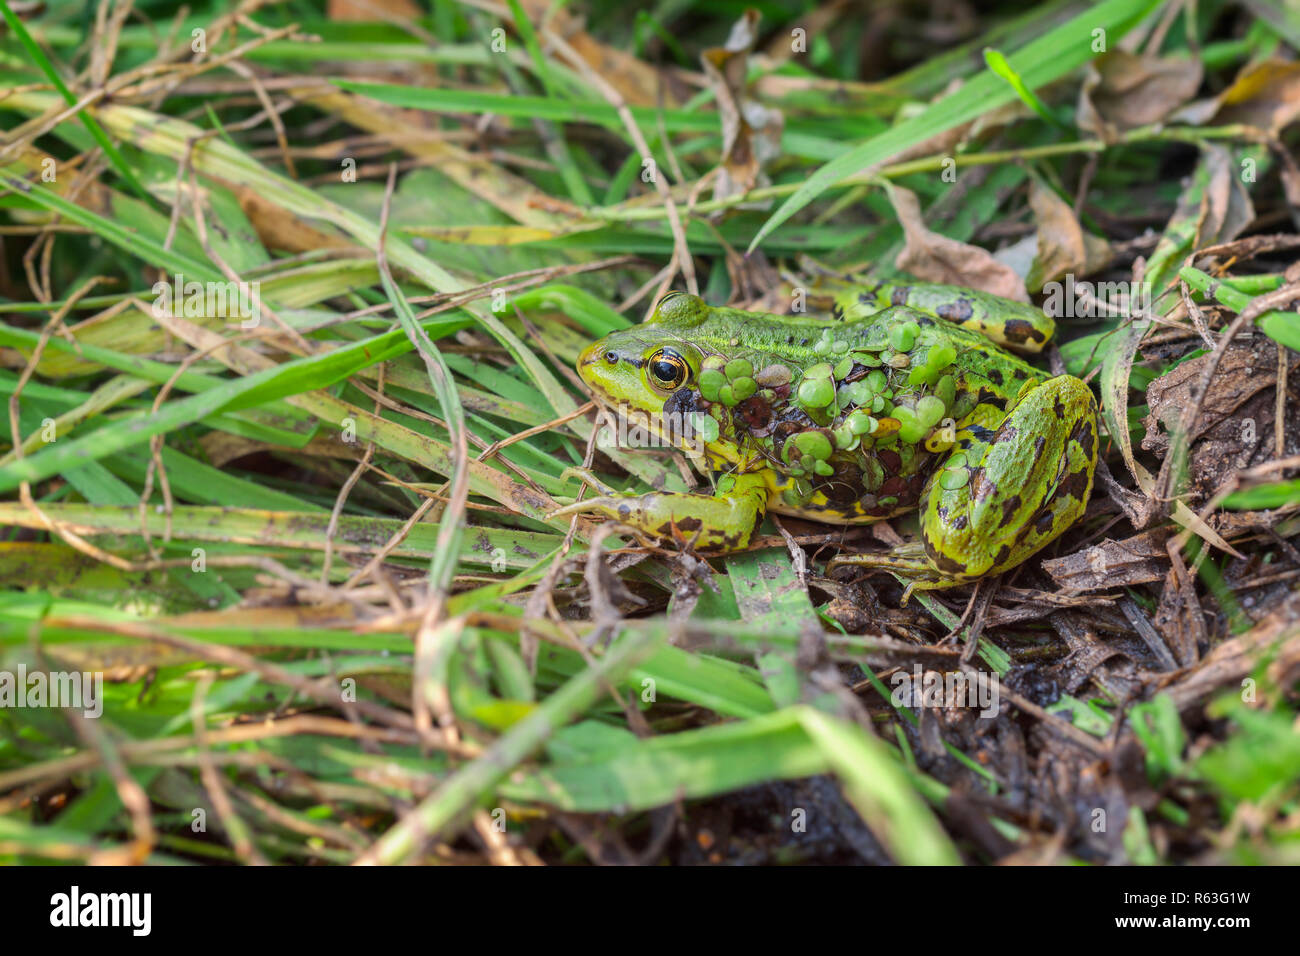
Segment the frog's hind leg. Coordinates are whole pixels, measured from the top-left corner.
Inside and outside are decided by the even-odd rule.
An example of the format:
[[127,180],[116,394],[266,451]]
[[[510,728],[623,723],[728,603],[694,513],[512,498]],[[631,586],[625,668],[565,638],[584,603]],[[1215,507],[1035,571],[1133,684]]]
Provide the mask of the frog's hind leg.
[[[958,429],[958,443],[943,468],[933,475],[925,490],[922,532],[926,552],[937,573],[954,584],[1013,568],[1056,538],[1083,514],[1092,488],[1098,448],[1097,406],[1089,386],[1073,376],[1058,376],[1025,391],[995,430],[970,420]],[[917,588],[947,585],[918,582]]]
[[863,285],[841,291],[836,300],[838,311],[848,319],[859,319],[892,306],[905,306],[981,334],[997,344],[1022,353],[1039,353],[1055,333],[1055,324],[1052,318],[1033,305],[1015,301],[986,292],[967,289],[958,286],[929,283],[890,283]]

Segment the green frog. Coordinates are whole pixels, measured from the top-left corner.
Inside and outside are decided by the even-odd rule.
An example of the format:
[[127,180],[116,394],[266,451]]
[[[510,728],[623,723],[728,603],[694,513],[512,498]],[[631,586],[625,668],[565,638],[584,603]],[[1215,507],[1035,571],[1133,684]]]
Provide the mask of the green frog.
[[603,515],[643,534],[706,550],[746,549],[759,519],[768,511],[829,523],[864,524],[920,509],[920,541],[885,553],[842,555],[831,562],[891,570],[908,581],[910,590],[951,587],[1012,568],[1054,540],[1083,514],[1091,491],[1098,449],[1097,405],[1089,386],[1071,375],[1050,376],[1007,350],[1031,355],[1043,348],[1055,332],[1051,318],[1032,306],[953,286],[889,284],[845,287],[835,296],[829,317],[768,315],[708,306],[699,296],[670,292],[643,325],[611,334],[583,351],[576,368],[599,402],[632,427],[682,451],[713,479],[713,493],[620,494],[582,471],[602,493],[556,512]]

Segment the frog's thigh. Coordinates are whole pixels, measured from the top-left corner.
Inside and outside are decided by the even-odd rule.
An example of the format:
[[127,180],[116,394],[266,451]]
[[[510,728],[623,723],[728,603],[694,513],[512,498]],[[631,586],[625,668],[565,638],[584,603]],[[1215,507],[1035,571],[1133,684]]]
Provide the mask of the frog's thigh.
[[765,483],[759,476],[741,476],[727,493],[712,495],[672,492],[652,492],[640,495],[621,495],[603,496],[579,502],[562,509],[554,514],[591,513],[600,514],[654,537],[691,543],[699,549],[736,549],[746,547],[766,503],[767,491]]
[[1022,351],[1039,352],[1054,335],[1055,322],[1041,310],[1029,304],[1017,302],[990,293],[964,289],[956,286],[925,283],[881,286],[876,294],[888,298],[892,305],[904,305],[980,333],[999,345]]
[[968,579],[1012,568],[1056,538],[1083,513],[1091,490],[1097,454],[1096,402],[1088,386],[1073,376],[1058,376],[1028,391],[994,431],[977,421],[966,422],[958,431],[958,443],[946,467],[935,474],[927,487],[922,529],[927,555],[938,571],[951,576]]

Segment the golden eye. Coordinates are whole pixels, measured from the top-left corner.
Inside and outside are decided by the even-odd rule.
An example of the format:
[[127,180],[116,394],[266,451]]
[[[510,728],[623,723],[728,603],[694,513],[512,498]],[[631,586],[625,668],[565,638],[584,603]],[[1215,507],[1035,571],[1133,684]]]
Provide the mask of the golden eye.
[[662,348],[652,354],[646,363],[647,374],[651,383],[661,389],[671,391],[677,389],[686,381],[688,374],[688,367],[684,358],[672,349]]

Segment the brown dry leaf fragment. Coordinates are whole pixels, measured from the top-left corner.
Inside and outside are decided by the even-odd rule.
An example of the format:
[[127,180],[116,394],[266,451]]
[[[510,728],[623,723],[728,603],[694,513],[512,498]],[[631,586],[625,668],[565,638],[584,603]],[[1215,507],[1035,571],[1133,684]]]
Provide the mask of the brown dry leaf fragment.
[[1269,59],[1247,65],[1238,75],[1230,87],[1216,97],[1190,104],[1173,115],[1172,120],[1198,125],[1224,125],[1238,123],[1258,128],[1275,136],[1285,127],[1300,118],[1300,62]]
[[1037,291],[1046,283],[1069,274],[1084,276],[1100,271],[1112,260],[1113,254],[1106,240],[1086,232],[1082,227],[1069,204],[1059,197],[1054,190],[1035,178],[1031,183],[1029,200],[1037,225],[1037,252],[1025,283],[1030,290]]
[[1253,628],[1246,633],[1225,641],[1214,648],[1195,670],[1163,688],[1180,711],[1202,704],[1221,688],[1238,684],[1260,666],[1261,659],[1269,659],[1268,676],[1271,681],[1281,682],[1286,675],[1293,674],[1300,660],[1300,591],[1295,591]]
[[418,110],[401,108],[320,85],[305,85],[286,92],[323,111],[337,116],[365,131],[387,138],[404,153],[424,159],[466,191],[486,201],[522,225],[543,229],[562,229],[583,219],[582,211],[575,206],[550,196],[522,177],[510,173],[489,158],[471,153],[453,144],[433,138],[431,115]]
[[1099,544],[1060,558],[1043,560],[1042,567],[1060,587],[1081,591],[1109,589],[1162,580],[1168,569],[1168,555],[1164,545],[1171,532],[1165,528],[1157,528],[1120,541],[1108,539]]
[[746,97],[746,78],[750,51],[755,43],[759,13],[751,8],[736,22],[724,46],[705,50],[700,57],[710,86],[714,91],[722,124],[723,152],[713,194],[715,200],[741,194],[768,182],[762,170],[764,165],[779,154],[783,122],[782,114]]
[[999,295],[1020,302],[1029,302],[1025,281],[1009,267],[996,259],[986,250],[931,231],[925,226],[917,197],[909,190],[892,185],[886,188],[905,235],[905,247],[895,260],[896,267],[924,280],[962,286]]
[[1204,615],[1193,585],[1191,575],[1183,560],[1181,552],[1176,548],[1170,548],[1171,564],[1153,621],[1158,632],[1164,636],[1181,666],[1190,666],[1198,660],[1200,646],[1208,641]]
[[602,43],[585,30],[585,19],[547,0],[521,0],[521,4],[545,45],[545,31],[557,34],[566,41],[590,67],[610,84],[630,106],[654,106],[661,104],[667,106],[676,106],[693,91],[688,88],[682,75],[672,70],[661,70],[618,48]]
[[[1195,502],[1211,494],[1239,470],[1263,463],[1274,458],[1274,436],[1277,345],[1258,333],[1247,340],[1235,339],[1221,360],[1188,437],[1193,446],[1189,466],[1190,489]],[[1211,357],[1207,354],[1179,364],[1150,383],[1146,392],[1150,413],[1143,421],[1146,432],[1141,447],[1163,457],[1170,447],[1170,431],[1178,427],[1185,408],[1192,404],[1204,367]],[[1300,376],[1300,359],[1290,352],[1292,374],[1288,374],[1288,408],[1300,401],[1300,386],[1293,384]],[[1288,453],[1300,449],[1300,417],[1289,415],[1284,432]]]
[[1095,134],[1107,142],[1113,141],[1117,133],[1161,121],[1195,94],[1202,80],[1203,69],[1199,60],[1138,55],[1122,51],[1113,51],[1089,65],[1079,96],[1077,123],[1081,129]]
[[412,0],[329,0],[327,7],[327,15],[330,20],[349,21],[374,21],[386,14],[389,18],[417,20],[422,14],[420,7]]
[[1246,229],[1255,218],[1255,211],[1249,194],[1241,178],[1241,169],[1229,151],[1211,143],[1206,148],[1206,160],[1210,176],[1202,208],[1203,216],[1196,235],[1195,248],[1230,241]]
[[1246,68],[1220,98],[1220,109],[1214,120],[1221,124],[1239,123],[1261,128],[1275,136],[1285,127],[1300,118],[1300,62],[1268,60]]
[[230,189],[235,195],[244,214],[256,230],[258,238],[266,249],[293,253],[313,251],[320,249],[352,250],[360,255],[366,252],[347,238],[318,229],[246,185],[231,185]]

